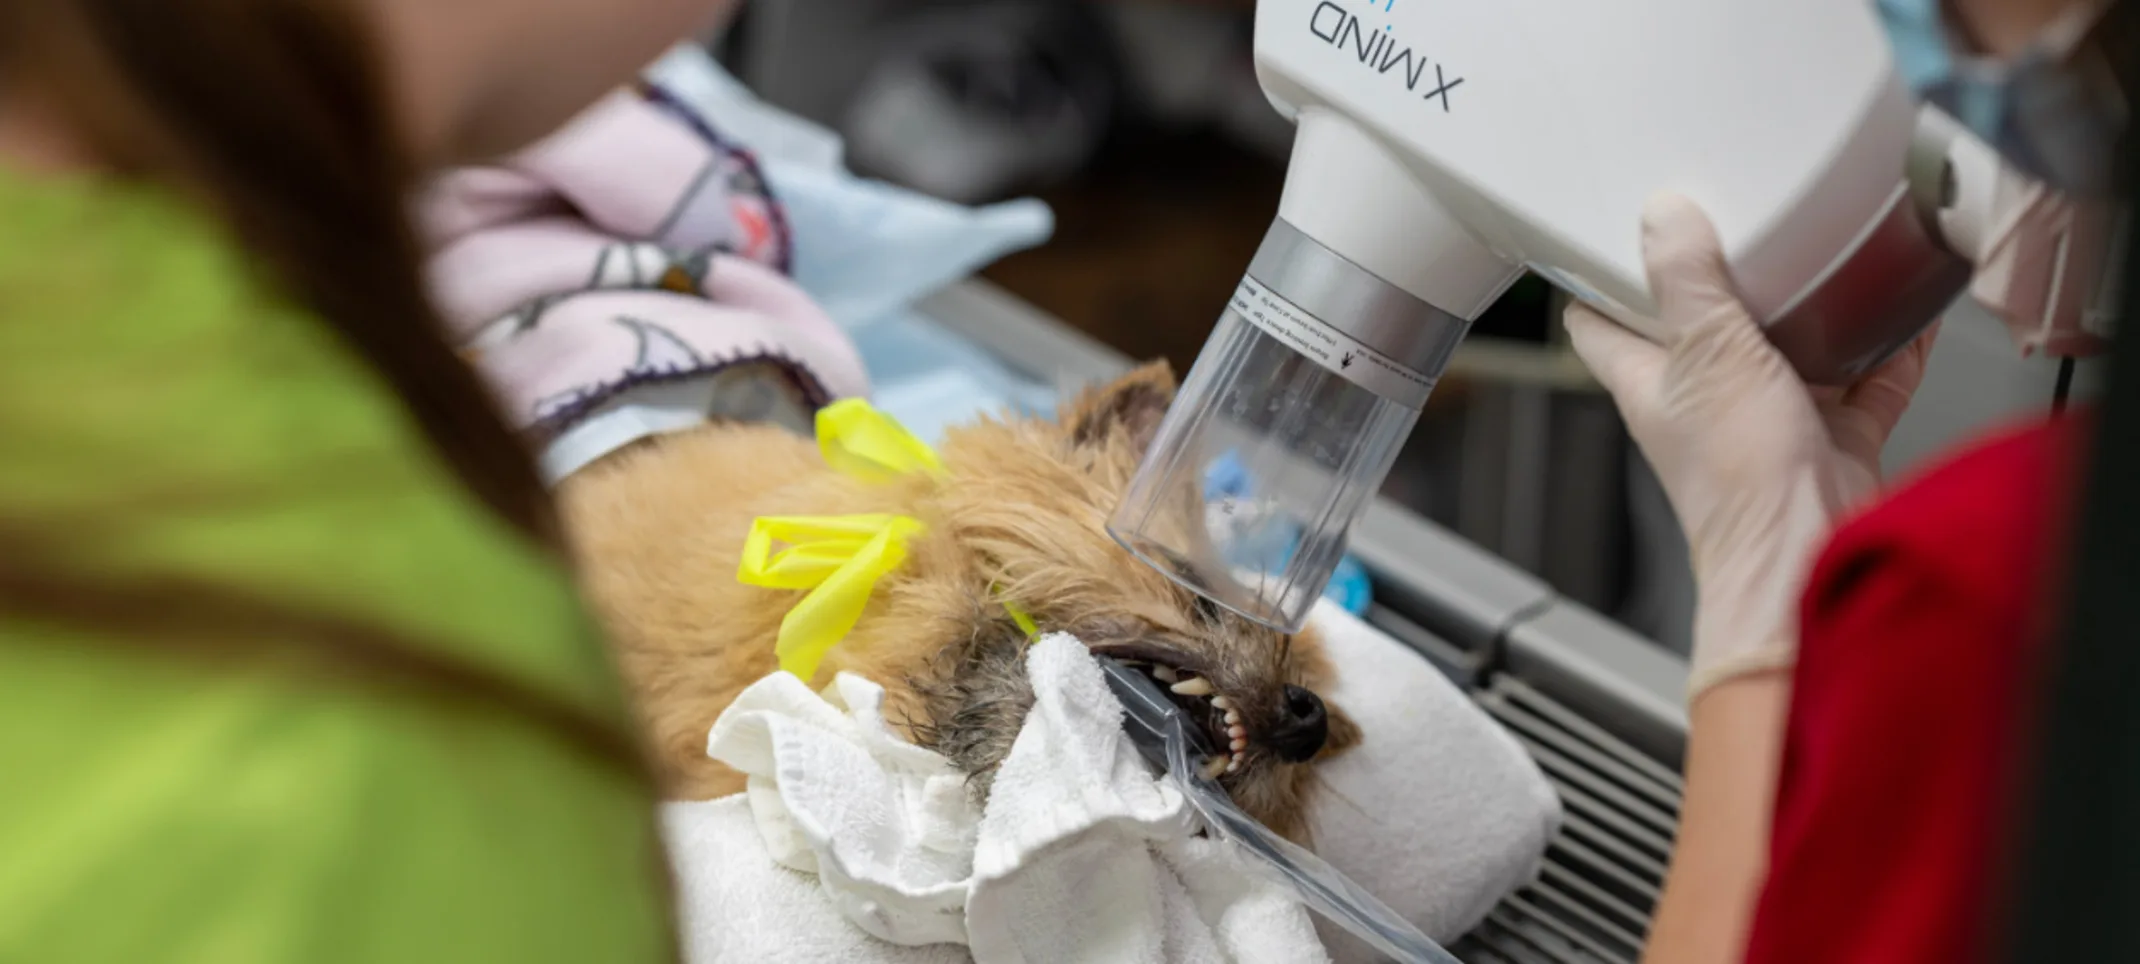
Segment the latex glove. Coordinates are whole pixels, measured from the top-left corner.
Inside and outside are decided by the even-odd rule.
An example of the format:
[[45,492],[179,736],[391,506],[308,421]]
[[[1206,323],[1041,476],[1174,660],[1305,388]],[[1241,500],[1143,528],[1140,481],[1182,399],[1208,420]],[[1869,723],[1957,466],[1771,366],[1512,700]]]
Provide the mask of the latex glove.
[[1651,287],[1670,335],[1668,344],[1653,343],[1584,306],[1571,306],[1565,318],[1574,348],[1614,399],[1634,439],[1657,473],[1688,541],[1698,591],[1688,700],[1724,679],[1790,665],[1797,654],[1797,603],[1814,556],[1839,518],[1872,496],[1880,486],[1879,452],[1921,380],[1932,331],[1849,390],[1809,388],[1768,341],[1734,292],[1715,232],[1702,212],[1685,197],[1660,196],[1644,210],[1643,240]]

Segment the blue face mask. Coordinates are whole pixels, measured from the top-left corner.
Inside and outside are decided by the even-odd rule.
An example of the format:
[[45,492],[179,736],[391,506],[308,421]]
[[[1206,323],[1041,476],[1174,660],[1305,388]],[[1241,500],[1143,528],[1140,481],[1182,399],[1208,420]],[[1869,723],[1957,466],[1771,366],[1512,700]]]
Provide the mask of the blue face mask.
[[2108,22],[2122,18],[2109,8],[2119,0],[2104,0],[2104,6],[2081,6],[2051,26],[2023,53],[2007,62],[1963,51],[1948,23],[1941,0],[1876,0],[1877,10],[1887,32],[1901,78],[1917,97],[1951,114],[2021,170],[2059,190],[2099,196],[2111,190],[2113,152],[2125,125],[2125,106],[2096,44],[2119,31],[2110,29]]

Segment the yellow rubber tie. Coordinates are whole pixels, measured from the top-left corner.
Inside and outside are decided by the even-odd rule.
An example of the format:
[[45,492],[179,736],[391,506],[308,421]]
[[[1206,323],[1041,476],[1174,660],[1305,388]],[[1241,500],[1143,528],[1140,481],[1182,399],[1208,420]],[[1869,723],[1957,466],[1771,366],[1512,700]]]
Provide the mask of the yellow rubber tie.
[[860,399],[844,399],[822,408],[816,416],[816,431],[821,454],[831,468],[863,481],[882,482],[916,474],[943,475],[943,468],[935,450],[909,432],[893,418]]
[[1008,600],[1001,600],[1001,604],[1017,626],[1024,632],[1029,642],[1037,640],[1039,633],[1038,625],[1031,616],[1023,608]]
[[[738,578],[743,584],[772,589],[809,590],[783,618],[775,646],[780,668],[806,681],[812,678],[826,654],[854,628],[880,580],[905,562],[908,542],[925,528],[919,520],[903,515],[863,514],[859,515],[759,517],[753,521],[740,561]],[[864,481],[879,482],[920,473],[942,476],[942,465],[933,449],[866,401],[849,398],[825,407],[816,416],[820,451],[832,469]]]

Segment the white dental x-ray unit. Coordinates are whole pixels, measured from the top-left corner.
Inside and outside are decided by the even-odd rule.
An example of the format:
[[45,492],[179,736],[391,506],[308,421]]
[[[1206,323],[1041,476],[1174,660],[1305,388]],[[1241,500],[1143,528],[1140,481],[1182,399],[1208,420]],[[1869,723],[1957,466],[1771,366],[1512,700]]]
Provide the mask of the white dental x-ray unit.
[[[1809,381],[1843,384],[1868,371],[1921,331],[1969,284],[1980,224],[1955,224],[2004,172],[1995,155],[1938,112],[1920,108],[1901,86],[1869,0],[1633,0],[1574,4],[1543,0],[1259,0],[1254,51],[1261,85],[1298,131],[1278,215],[1185,383],[1110,528],[1123,544],[1185,585],[1247,616],[1288,631],[1300,627],[1468,325],[1527,269],[1650,338],[1665,340],[1645,278],[1639,224],[1644,201],[1662,190],[1690,196],[1714,221],[1741,295],[1774,342]],[[1211,489],[1206,480],[1220,462],[1248,485]]]

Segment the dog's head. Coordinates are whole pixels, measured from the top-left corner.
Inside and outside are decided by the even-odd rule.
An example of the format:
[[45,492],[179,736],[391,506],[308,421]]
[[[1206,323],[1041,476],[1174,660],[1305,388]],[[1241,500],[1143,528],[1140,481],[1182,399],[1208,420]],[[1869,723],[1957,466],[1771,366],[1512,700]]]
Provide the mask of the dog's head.
[[[1332,670],[1313,631],[1287,635],[1251,622],[1185,589],[1120,548],[1104,527],[1174,397],[1174,379],[1162,363],[1085,393],[1063,409],[1057,421],[989,421],[950,432],[941,449],[951,478],[929,500],[935,535],[922,546],[892,609],[933,611],[938,631],[954,638],[935,665],[912,680],[921,699],[918,737],[979,777],[981,786],[1008,751],[1032,699],[1022,665],[1025,634],[996,600],[1008,599],[1029,612],[1044,632],[1071,633],[1095,651],[1130,662],[1159,679],[1205,728],[1225,757],[1218,778],[1241,806],[1280,833],[1297,836],[1313,779],[1308,765],[1358,743],[1357,726],[1318,694],[1332,682]],[[1193,526],[1200,501],[1185,493],[1182,524]]]

